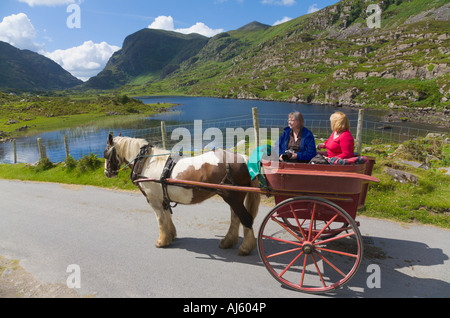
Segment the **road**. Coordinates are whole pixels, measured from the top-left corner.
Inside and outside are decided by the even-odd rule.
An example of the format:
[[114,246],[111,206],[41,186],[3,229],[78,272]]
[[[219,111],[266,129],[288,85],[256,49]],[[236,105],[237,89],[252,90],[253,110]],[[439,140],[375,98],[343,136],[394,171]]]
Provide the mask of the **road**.
[[[174,209],[174,221],[179,236],[170,248],[156,249],[155,242],[158,235],[155,217],[143,196],[137,192],[116,191],[90,187],[55,184],[0,180],[0,255],[19,260],[22,268],[40,282],[65,284],[72,272],[67,272],[68,266],[73,264],[78,265],[80,288],[74,289],[78,295],[92,297],[124,297],[249,298],[301,298],[318,296],[295,292],[281,287],[265,269],[256,251],[246,257],[237,256],[237,248],[223,250],[218,248],[219,241],[226,233],[229,216],[228,207],[216,198],[196,206],[179,206]],[[357,217],[365,243],[365,256],[359,271],[347,286],[335,292],[319,297],[450,297],[450,231],[429,226],[407,225],[363,217]],[[380,288],[368,288],[367,281],[371,273],[366,270],[372,263],[380,267]],[[262,206],[255,222],[256,230],[270,207]]]

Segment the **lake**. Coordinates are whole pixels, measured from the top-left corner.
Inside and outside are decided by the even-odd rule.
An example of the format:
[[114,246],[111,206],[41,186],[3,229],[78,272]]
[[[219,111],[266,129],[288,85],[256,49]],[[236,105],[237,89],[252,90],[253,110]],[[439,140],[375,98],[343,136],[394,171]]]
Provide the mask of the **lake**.
[[[63,136],[67,136],[69,143],[69,151],[72,157],[78,159],[85,155],[93,153],[101,157],[105,148],[107,135],[112,130],[115,136],[120,133],[125,136],[144,138],[150,141],[160,141],[160,121],[166,121],[169,140],[171,131],[177,127],[192,127],[193,120],[202,120],[204,130],[208,127],[217,127],[222,129],[228,127],[241,127],[245,129],[252,126],[252,108],[257,107],[260,120],[261,127],[276,126],[287,126],[286,121],[289,113],[293,111],[299,111],[304,115],[306,127],[316,127],[318,122],[325,134],[330,133],[327,121],[332,113],[337,110],[343,110],[350,119],[352,127],[356,128],[358,110],[328,106],[299,104],[280,102],[226,99],[202,97],[168,96],[140,97],[144,103],[166,103],[177,104],[170,111],[134,121],[135,122],[111,124],[107,127],[97,126],[58,130],[37,135],[18,138],[16,139],[18,163],[32,163],[39,160],[39,152],[37,146],[37,138],[41,138],[46,147],[47,156],[53,162],[64,161],[66,157]],[[0,144],[0,163],[14,163],[13,143]],[[384,112],[366,110],[364,118],[366,122],[382,127],[384,125],[381,121]],[[400,123],[408,129],[408,124],[416,130],[417,125],[409,123]],[[419,127],[432,130],[432,127]]]

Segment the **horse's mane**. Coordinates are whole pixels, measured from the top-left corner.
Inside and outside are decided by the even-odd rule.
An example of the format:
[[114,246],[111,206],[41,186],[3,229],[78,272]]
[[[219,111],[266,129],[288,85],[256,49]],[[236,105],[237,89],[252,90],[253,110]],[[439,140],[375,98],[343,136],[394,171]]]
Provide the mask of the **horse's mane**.
[[[121,157],[130,162],[138,155],[141,148],[149,144],[147,140],[144,139],[127,137],[118,136],[114,138],[114,145],[118,153]],[[166,162],[167,158],[168,157],[164,155],[169,155],[170,151],[160,148],[153,146],[150,154],[153,155],[153,162]],[[243,163],[248,163],[248,156],[242,154],[237,154],[242,156]],[[222,149],[215,149],[218,150],[225,151],[230,153],[232,152]]]
[[140,148],[146,145],[149,145],[147,141],[143,139],[118,136],[114,138],[114,148],[115,146],[117,152],[124,158],[131,160],[139,153]]
[[[141,147],[145,146],[149,144],[147,140],[138,138],[124,137],[118,136],[114,138],[114,145],[117,152],[121,154],[121,156],[129,161],[133,160],[138,154],[141,148]],[[156,155],[160,154],[161,155],[168,153],[169,151],[155,147],[152,147],[152,154]],[[155,158],[157,161],[162,160],[166,160],[165,156],[156,156]]]

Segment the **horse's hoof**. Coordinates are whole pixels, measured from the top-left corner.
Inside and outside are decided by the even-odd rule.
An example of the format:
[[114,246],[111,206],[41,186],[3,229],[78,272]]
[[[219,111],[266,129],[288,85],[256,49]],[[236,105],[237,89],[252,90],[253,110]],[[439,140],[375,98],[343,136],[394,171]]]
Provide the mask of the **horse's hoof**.
[[238,240],[233,240],[227,239],[229,240],[223,239],[222,239],[219,244],[219,248],[224,249],[228,249],[234,247],[238,242]]
[[158,240],[155,245],[157,248],[162,248],[167,247],[172,243],[164,243]]
[[247,256],[251,253],[251,249],[249,252],[248,250],[239,248],[238,251],[238,256]]
[[241,244],[241,245],[238,250],[238,255],[241,256],[246,256],[250,254],[256,247],[256,239],[255,241],[245,244]]

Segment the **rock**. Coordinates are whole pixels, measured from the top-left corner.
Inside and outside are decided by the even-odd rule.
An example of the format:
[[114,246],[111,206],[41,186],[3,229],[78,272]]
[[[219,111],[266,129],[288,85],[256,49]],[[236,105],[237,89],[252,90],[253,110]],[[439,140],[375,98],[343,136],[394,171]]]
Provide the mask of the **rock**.
[[425,169],[423,170],[428,170],[431,168],[425,163],[421,163],[419,162],[407,160],[401,159],[399,161],[400,163],[415,167],[416,168]]
[[119,112],[113,111],[109,111],[111,112],[107,112],[106,115],[106,116],[121,115]]
[[8,125],[20,123],[18,121],[13,119],[10,119],[4,124]]
[[365,72],[357,72],[355,73],[354,74],[354,79],[366,79],[367,75],[367,73]]
[[22,127],[21,127],[16,130],[17,131],[21,132],[26,130],[30,127],[26,125]]
[[425,139],[429,139],[444,138],[445,134],[437,133],[428,133],[425,138]]
[[396,181],[402,183],[409,183],[414,185],[418,185],[418,177],[410,173],[399,170],[394,169],[387,167],[384,170],[385,173],[389,175]]

